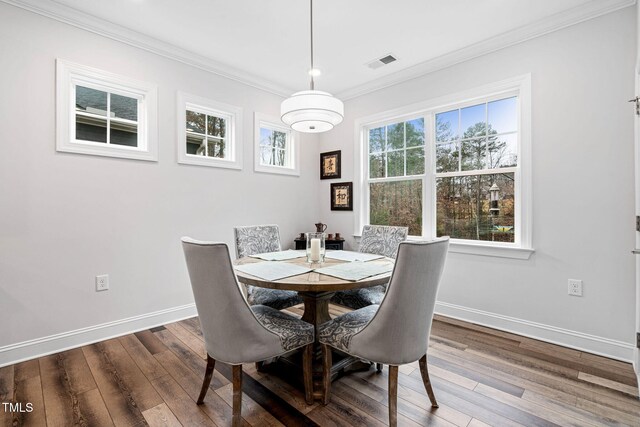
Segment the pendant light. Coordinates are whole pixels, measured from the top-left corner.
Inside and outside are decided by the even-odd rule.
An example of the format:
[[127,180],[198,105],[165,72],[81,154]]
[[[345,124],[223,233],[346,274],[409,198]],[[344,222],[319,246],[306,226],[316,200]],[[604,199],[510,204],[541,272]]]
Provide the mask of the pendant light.
[[313,53],[313,0],[310,0],[310,34],[311,48],[310,55],[311,59],[310,80],[310,90],[297,92],[293,94],[281,103],[281,120],[294,130],[306,133],[318,133],[330,130],[336,125],[342,122],[344,114],[344,107],[342,101],[334,97],[329,93],[315,90],[314,83],[314,75],[319,75],[319,71],[314,68]]

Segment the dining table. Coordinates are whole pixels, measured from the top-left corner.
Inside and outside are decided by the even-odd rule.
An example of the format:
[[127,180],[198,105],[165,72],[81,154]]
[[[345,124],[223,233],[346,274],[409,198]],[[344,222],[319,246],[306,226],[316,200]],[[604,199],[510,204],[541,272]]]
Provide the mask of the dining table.
[[[391,275],[391,271],[357,280],[348,280],[312,271],[276,280],[268,280],[236,269],[236,274],[239,282],[248,285],[272,289],[296,291],[303,301],[304,305],[302,320],[314,325],[315,332],[314,353],[312,364],[314,383],[314,398],[319,399],[323,396],[320,387],[322,375],[322,354],[321,346],[318,340],[318,330],[319,326],[330,320],[329,303],[333,295],[337,292],[370,287],[387,284]],[[333,381],[346,372],[370,368],[371,363],[354,358],[338,351],[333,352],[333,364],[331,368],[331,377]],[[308,263],[304,251],[300,251],[300,257],[281,261],[268,261],[272,262],[285,262],[313,269],[341,264],[349,261],[327,258],[321,263]],[[248,255],[236,260],[233,265],[239,266],[265,261]],[[383,257],[365,262],[393,268],[394,259]],[[301,367],[300,357],[286,357],[278,359],[279,363]]]

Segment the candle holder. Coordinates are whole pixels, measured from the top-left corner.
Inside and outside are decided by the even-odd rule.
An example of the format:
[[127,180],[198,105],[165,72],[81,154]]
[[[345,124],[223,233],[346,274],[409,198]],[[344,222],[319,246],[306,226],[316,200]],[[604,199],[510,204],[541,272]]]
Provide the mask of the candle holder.
[[325,246],[325,234],[321,232],[307,232],[306,235],[306,252],[307,262],[312,263],[323,263],[324,261],[326,249]]

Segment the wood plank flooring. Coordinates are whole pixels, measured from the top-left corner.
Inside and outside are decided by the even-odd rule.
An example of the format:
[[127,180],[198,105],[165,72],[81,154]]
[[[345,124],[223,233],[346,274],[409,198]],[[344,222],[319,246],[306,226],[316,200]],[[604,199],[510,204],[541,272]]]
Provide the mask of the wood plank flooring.
[[[399,367],[398,398],[398,424],[411,427],[426,426],[640,426],[640,404],[634,372],[629,364],[443,317],[436,317],[432,331],[428,360],[432,382],[440,408],[432,409],[421,380],[417,362]],[[9,412],[5,405],[0,406],[0,426],[220,426],[231,425],[231,367],[218,362],[204,406],[195,405],[206,366],[204,344],[197,317],[0,369],[0,402],[33,404],[33,412]],[[374,369],[349,374],[334,383],[330,405],[306,405],[302,389],[269,372],[257,372],[253,364],[244,366],[242,414],[245,426],[388,426],[388,366],[379,374]],[[331,305],[332,317],[348,310]],[[295,306],[288,311],[299,317],[302,313],[302,306]]]

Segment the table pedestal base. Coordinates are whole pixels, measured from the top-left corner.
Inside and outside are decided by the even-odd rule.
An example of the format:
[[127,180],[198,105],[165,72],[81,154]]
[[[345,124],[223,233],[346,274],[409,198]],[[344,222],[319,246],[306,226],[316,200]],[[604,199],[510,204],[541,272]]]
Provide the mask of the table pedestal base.
[[[336,292],[298,292],[304,302],[303,320],[314,325],[316,337],[313,352],[312,367],[314,391],[314,400],[321,400],[323,395],[322,384],[322,350],[318,338],[318,327],[324,323],[331,320],[329,313],[329,301]],[[278,362],[261,366],[261,371],[275,372],[281,375],[292,379],[301,386],[302,384],[301,351],[290,355],[278,358]],[[369,370],[373,363],[364,361],[334,350],[332,358],[331,377],[332,381],[351,371]]]

